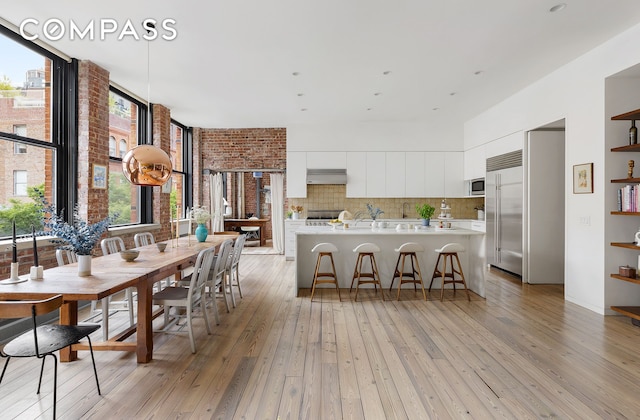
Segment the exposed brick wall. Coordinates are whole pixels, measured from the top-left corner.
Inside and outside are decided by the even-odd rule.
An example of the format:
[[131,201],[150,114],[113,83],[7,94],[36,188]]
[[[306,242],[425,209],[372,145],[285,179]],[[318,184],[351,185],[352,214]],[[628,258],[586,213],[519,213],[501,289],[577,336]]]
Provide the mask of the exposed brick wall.
[[79,65],[78,106],[78,200],[81,217],[86,218],[90,223],[98,221],[108,216],[108,189],[100,189],[92,188],[91,178],[92,174],[92,164],[98,164],[108,167],[109,159],[109,72],[89,61],[81,61]]
[[[170,194],[162,193],[160,187],[153,187],[153,219],[154,223],[160,223],[161,227],[160,231],[156,231],[154,235],[157,241],[167,240],[171,236],[169,223],[170,217]],[[171,145],[170,134],[170,129],[171,117],[169,108],[157,104],[152,107],[153,113],[153,144],[168,153]]]
[[[266,169],[286,169],[286,128],[248,128],[246,129],[201,129],[199,135],[202,169],[209,169],[215,171],[229,171],[239,169],[255,170]],[[256,213],[256,183],[250,171],[244,175],[245,195],[245,213]],[[209,204],[209,195],[208,182],[203,182],[203,188],[201,196],[203,204]],[[262,187],[270,183],[268,174],[263,174]],[[272,237],[270,224],[267,224],[267,239]],[[240,215],[234,213],[234,217],[244,217],[244,214]],[[202,171],[198,173],[194,170],[194,174],[200,175]],[[199,156],[197,155],[194,148],[194,156]],[[262,210],[260,216],[264,216]],[[270,211],[267,217],[270,218]]]

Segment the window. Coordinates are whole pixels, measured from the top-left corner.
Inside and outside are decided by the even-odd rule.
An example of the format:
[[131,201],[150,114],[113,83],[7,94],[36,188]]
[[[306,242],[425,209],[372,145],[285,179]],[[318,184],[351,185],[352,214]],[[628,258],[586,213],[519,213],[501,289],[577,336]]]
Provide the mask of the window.
[[0,166],[8,178],[13,175],[12,181],[0,184],[0,239],[11,236],[11,220],[17,220],[16,227],[18,235],[30,233],[32,224],[39,230],[40,218],[33,200],[33,191],[40,190],[50,202],[54,203],[60,208],[71,207],[75,198],[75,156],[68,144],[76,140],[76,128],[72,121],[70,109],[75,109],[76,85],[73,74],[77,64],[76,60],[67,61],[24,39],[14,32],[0,26],[0,51],[11,65],[4,66],[0,75]]
[[181,217],[186,217],[186,207],[190,207],[192,203],[191,173],[192,169],[191,158],[191,145],[189,140],[188,131],[182,124],[172,121],[170,127],[171,137],[170,156],[172,164],[172,181],[171,204],[172,209],[178,206],[181,212]]
[[[19,136],[23,137],[27,137],[27,128],[26,124],[14,124],[13,129],[13,133]],[[14,154],[27,154],[27,147],[25,143],[14,142]]]
[[109,155],[110,157],[117,156],[116,147],[116,141],[115,137],[111,136],[109,138]]
[[[110,133],[109,142],[109,180],[108,184],[109,194],[109,214],[118,213],[118,218],[113,224],[127,224],[144,222],[144,213],[141,208],[140,191],[138,187],[129,183],[122,173],[122,158],[127,151],[139,144],[138,139],[143,138],[143,127],[138,123],[141,119],[141,112],[146,112],[142,105],[124,93],[112,88],[109,97],[109,129]],[[117,138],[122,139],[117,142]]]
[[126,141],[125,139],[121,139],[119,145],[119,156],[122,160],[126,154],[128,150],[128,146]]
[[27,147],[25,144],[16,142],[14,144],[14,154],[26,154],[27,152]]
[[13,174],[14,196],[27,196],[27,171],[21,170],[14,170]]

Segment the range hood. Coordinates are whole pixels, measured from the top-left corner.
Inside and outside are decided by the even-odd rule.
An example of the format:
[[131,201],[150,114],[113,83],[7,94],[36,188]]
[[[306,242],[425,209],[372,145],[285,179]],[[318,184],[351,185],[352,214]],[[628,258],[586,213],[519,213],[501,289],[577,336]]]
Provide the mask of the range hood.
[[307,184],[336,184],[345,185],[347,182],[347,176],[346,169],[307,169]]

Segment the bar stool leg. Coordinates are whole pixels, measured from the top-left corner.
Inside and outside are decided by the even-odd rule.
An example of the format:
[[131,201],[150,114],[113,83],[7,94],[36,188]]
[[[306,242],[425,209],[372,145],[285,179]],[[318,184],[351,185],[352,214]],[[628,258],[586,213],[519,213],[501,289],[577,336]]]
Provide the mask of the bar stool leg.
[[371,258],[372,266],[372,270],[375,276],[377,277],[373,278],[377,280],[374,284],[374,286],[376,294],[377,294],[377,285],[380,285],[380,291],[382,300],[385,301],[383,289],[381,283],[376,261],[374,256],[372,253]]
[[[427,295],[425,290],[424,283],[421,273],[421,272],[417,258],[417,256],[415,253],[411,253],[412,259],[415,259],[414,279],[414,289],[418,289],[416,287],[416,279],[415,275],[417,274],[420,282],[423,295],[423,298],[426,302],[427,298]],[[412,262],[412,266],[413,268],[413,264]]]
[[359,277],[359,273],[361,269],[362,261],[361,263],[362,258],[362,254],[359,253],[354,267],[354,272],[352,277],[352,281],[350,287],[349,293],[351,293],[355,280]]
[[312,301],[314,295],[318,277],[318,273],[322,256],[324,254],[320,253],[319,252],[317,259],[316,265],[315,267],[313,281],[311,294],[311,298],[310,300]]
[[339,299],[339,301],[341,301],[340,290],[338,284],[335,266],[334,263],[333,254],[331,253],[329,253],[330,260],[332,268],[333,280],[333,281],[335,284],[337,292]]
[[461,264],[457,253],[455,253],[455,258],[456,258],[459,270],[459,273],[461,277],[461,281],[463,285],[469,302],[471,301],[470,296],[470,295],[463,272]]

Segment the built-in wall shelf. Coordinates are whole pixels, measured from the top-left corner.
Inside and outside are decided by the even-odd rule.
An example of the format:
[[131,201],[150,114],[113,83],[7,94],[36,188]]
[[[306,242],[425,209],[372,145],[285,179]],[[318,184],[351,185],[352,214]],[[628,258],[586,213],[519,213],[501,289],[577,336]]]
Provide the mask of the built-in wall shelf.
[[636,320],[640,320],[640,307],[636,306],[611,306],[611,309],[624,315]]
[[611,215],[615,215],[634,216],[640,216],[640,212],[631,212],[615,211],[611,211]]
[[629,112],[618,115],[611,117],[611,120],[640,120],[640,109],[636,110],[630,111]]
[[618,183],[633,184],[640,183],[640,178],[625,178],[623,179],[611,179],[610,183]]
[[640,278],[636,276],[635,278],[627,277],[617,274],[611,274],[610,276],[613,278],[633,283],[640,284]]
[[628,145],[616,147],[611,149],[612,152],[640,152],[640,144],[631,144],[633,145]]
[[609,245],[616,247],[619,247],[636,250],[640,250],[640,246],[635,245],[635,243],[631,242],[632,243],[624,242],[613,242]]

